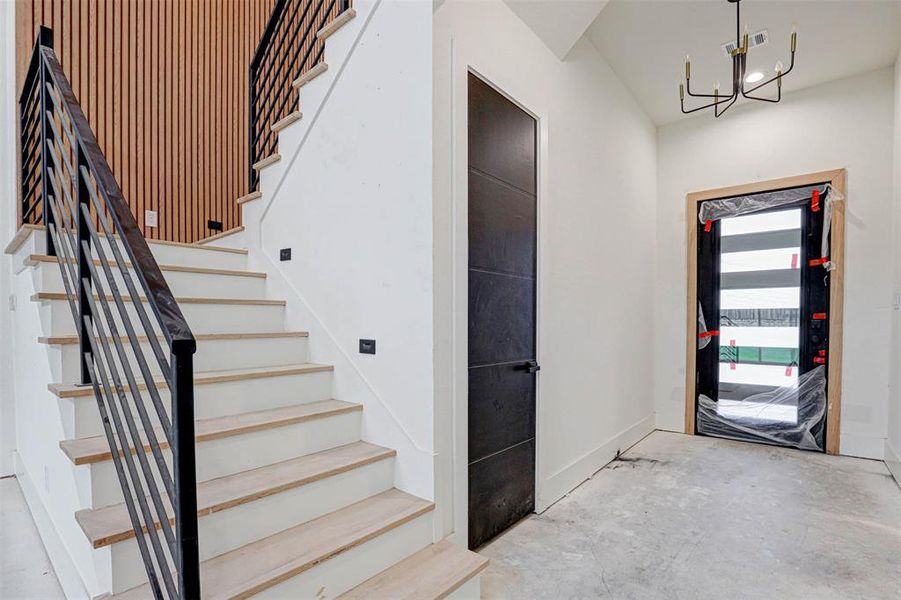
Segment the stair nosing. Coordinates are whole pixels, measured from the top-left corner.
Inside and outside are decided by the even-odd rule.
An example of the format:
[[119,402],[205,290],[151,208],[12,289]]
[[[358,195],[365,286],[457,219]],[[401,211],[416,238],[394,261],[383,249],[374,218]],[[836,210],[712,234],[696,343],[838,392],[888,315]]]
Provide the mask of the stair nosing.
[[309,69],[299,77],[292,82],[292,86],[297,90],[310,82],[320,75],[328,70],[328,63],[324,62],[320,62]]
[[[200,297],[174,297],[177,304],[203,304],[226,305],[267,306],[286,306],[287,302],[284,300],[279,300],[244,298],[220,298],[212,297],[208,298]],[[46,301],[75,300],[76,298],[64,292],[37,292],[30,297],[31,301]],[[120,298],[125,302],[132,302],[131,295],[124,295]],[[111,302],[115,300],[112,295],[105,295],[106,301]],[[138,297],[142,303],[148,301],[145,296]],[[100,300],[100,295],[94,294],[94,300]]]
[[[157,265],[161,271],[182,272],[206,275],[219,275],[226,276],[247,277],[264,279],[268,277],[265,272],[257,271],[226,269],[203,267],[194,267],[178,265],[162,265]],[[28,261],[36,263],[59,263],[59,258],[52,256],[40,254],[33,254],[28,256]],[[107,265],[114,267],[119,272],[116,262],[106,260]],[[98,259],[94,259],[93,262],[96,266],[101,266],[103,262]],[[127,261],[124,266],[128,269],[132,269],[133,265]],[[68,263],[76,263],[71,258]]]
[[272,132],[277,133],[294,123],[302,119],[302,114],[300,110],[296,110],[278,121],[272,124],[270,128]]
[[357,13],[353,7],[348,8],[319,30],[316,35],[318,40],[324,40],[331,36],[355,17]]
[[236,202],[239,206],[252,201],[256,200],[262,197],[262,192],[257,190],[249,193],[237,199]]
[[[245,249],[224,247],[222,246],[199,246],[192,243],[184,242],[179,242],[149,238],[145,238],[146,243],[149,245],[153,244],[222,252],[246,255],[250,252]],[[39,231],[45,231],[44,225],[30,224],[24,224],[19,229],[10,244],[5,251],[8,255],[13,252],[33,233]],[[101,231],[96,233],[102,238],[106,237],[105,233]],[[11,248],[15,242],[15,249]],[[64,228],[60,231],[66,231]],[[23,232],[21,236],[18,233]],[[114,237],[120,237],[116,234]]]
[[[257,489],[228,496],[198,507],[198,519],[207,516],[301,487],[395,457],[396,450],[361,441],[357,441],[314,453],[247,470],[198,483],[198,503],[203,502],[203,491],[228,480],[233,481],[269,470],[273,472],[289,463],[301,464],[305,461],[312,461],[325,455],[338,454],[337,464],[281,482],[277,485],[260,484]],[[86,531],[85,518],[98,512],[126,511],[124,502],[116,505],[94,509],[84,509],[75,513],[76,519],[94,548],[98,548],[114,544],[135,537],[135,533],[129,522],[113,531],[93,537]],[[365,454],[357,457],[345,458],[339,455],[351,447],[363,448]],[[160,520],[155,518],[157,529],[161,528]],[[174,513],[169,518],[170,524],[174,524]]]
[[[261,367],[249,369],[233,369],[218,371],[205,371],[194,374],[194,385],[206,385],[248,380],[306,374],[333,371],[334,367],[330,365],[311,363],[299,363],[294,365],[286,365],[271,367]],[[77,386],[70,384],[62,384],[52,383],[47,386],[49,391],[60,398],[90,397],[94,395],[93,388],[89,386]],[[163,387],[166,382],[161,376],[156,376],[154,382],[158,388]],[[146,390],[146,382],[142,382],[137,386],[140,391]],[[129,384],[123,384],[122,391],[130,392]]]
[[[416,519],[434,510],[434,503],[405,493],[393,488],[299,525],[290,528],[205,561],[201,562],[201,579],[204,579],[204,566],[208,571],[224,563],[223,569],[231,566],[228,561],[246,561],[245,556],[261,553],[267,545],[276,544],[283,541],[280,537],[288,539],[290,534],[299,537],[318,528],[333,526],[334,521],[345,517],[352,518],[358,511],[365,510],[382,499],[394,497],[405,500],[407,506],[392,509],[390,514],[381,518],[382,522],[361,527],[362,531],[354,531],[344,534],[345,538],[339,541],[332,536],[329,541],[331,545],[324,548],[318,548],[315,556],[304,559],[296,558],[292,561],[284,562],[245,578],[245,585],[236,584],[230,588],[222,590],[205,590],[206,597],[217,597],[221,594],[226,594],[234,600],[245,599],[288,580],[352,549],[360,546]],[[121,593],[113,598],[132,598],[143,597],[143,593],[147,588],[146,584]],[[206,577],[216,577],[214,573]]]
[[[194,429],[202,429],[204,425],[242,417],[251,421],[249,424],[238,424],[206,432],[195,433],[195,443],[203,443],[225,438],[317,420],[348,413],[362,411],[362,405],[331,399],[303,404],[232,415],[196,420]],[[60,448],[70,461],[77,466],[104,462],[112,460],[112,452],[107,444],[105,434],[87,437],[63,440],[59,443]],[[249,416],[284,411],[288,408],[313,407],[330,404],[333,406],[304,414],[274,419],[264,422],[254,422]],[[102,444],[104,449],[100,451],[79,452],[72,449],[88,441]],[[162,429],[158,427],[154,430],[162,450],[169,447]],[[145,453],[150,451],[149,445],[145,442],[142,449]],[[131,445],[129,449],[134,456],[139,450]],[[125,454],[120,450],[120,455]]]
[[268,156],[253,164],[252,167],[255,170],[260,171],[274,164],[275,164],[281,160],[281,156],[279,153],[275,153]]
[[[431,565],[431,561],[438,560],[444,561],[456,558],[446,556],[448,552],[466,556],[467,562],[474,563],[465,565],[466,571],[460,574],[451,581],[449,585],[434,590],[434,594],[428,597],[434,600],[440,600],[447,597],[483,571],[490,562],[488,558],[466,549],[455,545],[446,539],[441,539],[396,563],[351,589],[338,596],[335,600],[352,600],[372,597],[375,592],[383,593],[393,591],[378,585],[383,582],[392,583],[398,582],[403,583],[402,579],[394,579],[407,575],[406,571],[415,566],[417,571]],[[405,600],[421,597],[412,595],[404,596]],[[475,556],[477,560],[471,559],[468,555]],[[425,555],[424,559],[420,558]]]
[[[242,333],[220,333],[194,334],[195,341],[242,340],[271,339],[298,338],[309,338],[309,333],[305,331],[287,331],[285,332],[264,332]],[[59,336],[42,336],[37,339],[39,343],[51,345],[70,345],[79,343],[79,337],[74,334]],[[137,338],[139,342],[147,342],[149,337],[140,334]],[[122,342],[129,342],[128,335],[121,335],[118,339]],[[112,336],[107,336],[107,341],[112,342]],[[161,340],[164,339],[162,335],[157,337]]]

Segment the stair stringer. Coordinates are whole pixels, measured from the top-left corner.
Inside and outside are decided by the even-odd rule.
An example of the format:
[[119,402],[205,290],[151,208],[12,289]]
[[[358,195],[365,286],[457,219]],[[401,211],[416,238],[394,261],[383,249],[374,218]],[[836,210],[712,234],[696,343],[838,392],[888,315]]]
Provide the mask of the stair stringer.
[[[333,284],[320,280],[303,279],[290,272],[291,264],[278,261],[280,246],[285,246],[273,230],[284,216],[281,211],[287,204],[297,201],[297,190],[293,189],[292,176],[300,167],[304,151],[315,136],[328,136],[322,117],[328,106],[346,92],[341,86],[346,70],[353,67],[353,61],[380,42],[386,35],[383,29],[394,16],[395,5],[375,0],[355,3],[356,16],[326,39],[323,57],[329,68],[299,88],[299,105],[304,117],[279,131],[278,152],[282,159],[260,171],[260,198],[241,203],[244,242],[250,253],[251,268],[267,272],[268,296],[289,298],[287,316],[288,327],[300,327],[310,332],[310,359],[335,365],[335,392],[337,397],[365,405],[363,435],[365,440],[397,450],[395,485],[400,489],[425,499],[434,499],[434,453],[431,433],[416,436],[409,426],[409,414],[394,404],[393,399],[373,378],[367,364],[356,355],[355,341],[335,330],[335,319],[323,316],[324,305],[311,299],[309,293]],[[422,408],[432,428],[432,390],[431,386],[422,393]],[[292,262],[317,260],[311,253],[300,254],[295,247]],[[431,247],[429,238],[427,283],[422,284],[431,287]],[[431,374],[431,323],[429,319],[428,370]],[[424,11],[423,23],[431,26],[431,9]],[[426,131],[431,131],[430,114],[421,122]],[[324,161],[341,162],[339,155],[322,156]],[[431,174],[429,169],[423,189],[430,190]],[[304,201],[314,202],[316,194],[304,193]],[[328,246],[322,245],[315,252],[329,252]],[[424,192],[423,200],[430,201],[430,192]],[[303,216],[295,213],[296,221],[303,222]],[[294,239],[304,237],[299,230]],[[430,237],[431,219],[429,214],[428,227]],[[430,299],[427,318],[431,318]],[[426,85],[431,89],[430,76]],[[393,69],[387,61],[386,68]]]

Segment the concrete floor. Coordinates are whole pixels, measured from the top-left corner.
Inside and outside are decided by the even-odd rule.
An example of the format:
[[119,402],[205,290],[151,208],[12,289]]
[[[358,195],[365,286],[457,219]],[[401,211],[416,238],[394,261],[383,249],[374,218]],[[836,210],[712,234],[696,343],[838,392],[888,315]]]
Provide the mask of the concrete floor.
[[831,456],[788,449],[656,431],[543,514],[533,515],[479,551],[492,561],[482,580],[483,598],[736,599],[901,599],[901,491],[882,462]]
[[65,598],[53,570],[15,476],[0,479],[0,600],[53,600]]

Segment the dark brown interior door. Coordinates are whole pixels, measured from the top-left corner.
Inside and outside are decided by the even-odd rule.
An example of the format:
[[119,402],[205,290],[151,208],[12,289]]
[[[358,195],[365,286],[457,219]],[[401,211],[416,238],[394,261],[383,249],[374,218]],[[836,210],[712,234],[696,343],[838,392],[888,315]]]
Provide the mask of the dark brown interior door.
[[468,365],[469,373],[468,412],[469,434],[469,547],[478,547],[534,510],[535,486],[535,395],[537,370],[535,334],[536,312],[536,167],[537,124],[536,120],[473,74],[469,76],[468,166],[469,262]]

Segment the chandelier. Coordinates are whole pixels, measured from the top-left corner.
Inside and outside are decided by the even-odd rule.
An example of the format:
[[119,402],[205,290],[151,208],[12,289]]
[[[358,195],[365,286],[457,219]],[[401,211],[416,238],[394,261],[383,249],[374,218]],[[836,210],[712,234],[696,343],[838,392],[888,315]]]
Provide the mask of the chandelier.
[[[741,34],[740,13],[740,0],[726,0],[736,6],[736,47],[731,53],[733,66],[731,95],[726,96],[720,93],[719,82],[715,85],[713,94],[702,94],[692,93],[690,86],[691,70],[690,57],[686,57],[685,70],[685,83],[679,86],[681,111],[685,115],[713,107],[716,119],[721,116],[738,100],[739,96],[752,100],[774,103],[781,101],[782,78],[793,70],[797,40],[797,33],[793,30],[791,36],[791,61],[788,69],[784,71],[781,61],[776,63],[775,76],[748,89],[744,88],[746,83],[753,84],[763,76],[755,72],[756,77],[746,77],[747,59],[749,47],[749,35],[746,27],[743,35]],[[769,85],[776,81],[776,98],[769,98],[751,95],[756,91]],[[712,99],[708,104],[686,110],[685,100],[686,92],[689,97]]]

